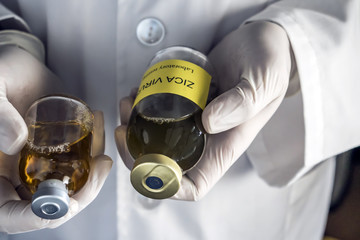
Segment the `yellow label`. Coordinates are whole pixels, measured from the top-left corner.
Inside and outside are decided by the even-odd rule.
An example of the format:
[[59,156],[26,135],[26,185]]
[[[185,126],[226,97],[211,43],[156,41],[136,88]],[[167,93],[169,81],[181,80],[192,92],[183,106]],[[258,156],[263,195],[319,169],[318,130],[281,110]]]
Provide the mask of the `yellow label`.
[[160,93],[170,93],[179,95],[189,99],[198,105],[202,109],[204,109],[207,101],[211,79],[211,75],[207,73],[204,69],[192,63],[182,60],[173,59],[171,60],[166,60],[158,63],[152,66],[145,72],[138,90],[138,93],[134,103],[133,107],[141,100],[150,95]]

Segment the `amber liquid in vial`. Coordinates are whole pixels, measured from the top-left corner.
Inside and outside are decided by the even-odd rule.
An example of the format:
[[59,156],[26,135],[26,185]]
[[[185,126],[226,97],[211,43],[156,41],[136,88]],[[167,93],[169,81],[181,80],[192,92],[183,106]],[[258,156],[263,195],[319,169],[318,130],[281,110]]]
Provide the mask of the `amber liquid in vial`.
[[[64,183],[68,191],[70,197],[79,190],[86,183],[90,169],[89,168],[90,144],[91,146],[92,133],[86,129],[84,125],[74,121],[68,122],[40,122],[29,127],[29,136],[33,136],[32,142],[28,141],[21,152],[19,167],[20,178],[31,193],[35,193],[39,184],[43,181],[49,179],[58,179]],[[47,145],[47,143],[52,142],[52,145]]]
[[177,119],[171,118],[148,117],[140,113],[134,108],[129,122],[127,136],[128,147],[130,152],[134,159],[150,153],[162,154],[174,160],[181,168],[183,172],[185,172],[193,167],[197,163],[203,152],[205,144],[205,135],[198,123],[201,122],[201,110],[195,112],[191,114]]

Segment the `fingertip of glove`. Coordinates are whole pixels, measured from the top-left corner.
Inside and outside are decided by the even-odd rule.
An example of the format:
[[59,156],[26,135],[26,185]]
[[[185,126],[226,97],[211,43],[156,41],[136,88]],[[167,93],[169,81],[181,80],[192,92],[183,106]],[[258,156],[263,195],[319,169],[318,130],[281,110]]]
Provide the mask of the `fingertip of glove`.
[[13,155],[18,153],[24,145],[28,136],[27,127],[23,119],[17,110],[6,100],[2,100],[0,106],[0,131],[2,138],[0,144],[0,150],[9,155]]
[[113,161],[109,156],[105,155],[97,155],[99,156],[95,156],[93,159],[93,160],[96,164],[100,164],[109,165],[111,167],[113,163]]
[[[25,144],[26,141],[28,136],[28,133],[25,126],[25,129],[22,129],[22,127],[20,127],[17,133],[17,137],[13,140],[9,140],[11,143],[7,146],[2,146],[1,148],[4,153],[9,155],[13,155],[19,153]],[[2,142],[7,145],[6,142],[7,141]]]
[[206,132],[211,134],[215,134],[219,132],[217,121],[217,117],[213,115],[217,115],[212,113],[212,108],[208,107],[210,108],[205,108],[203,113],[202,116],[202,123],[204,128]]
[[92,175],[97,176],[97,178],[100,176],[107,176],[109,173],[111,169],[113,164],[113,160],[108,156],[106,155],[98,155],[92,159],[91,167]]
[[101,123],[105,122],[104,121],[104,115],[102,111],[98,110],[94,110],[93,112],[94,118],[95,120]]
[[131,96],[129,96],[122,98],[120,101],[120,109],[132,107],[134,100]]
[[194,182],[187,177],[183,177],[181,182],[181,186],[179,190],[175,195],[170,198],[174,200],[189,201],[198,201],[203,197],[199,195],[199,192],[194,183]]
[[116,144],[119,151],[120,151],[121,147],[121,145],[122,145],[126,135],[126,132],[127,126],[123,125],[119,126],[115,129],[114,135]]
[[127,124],[129,120],[131,114],[132,108],[134,101],[134,99],[130,97],[125,97],[120,100],[119,108],[120,112],[120,116],[121,124]]
[[78,201],[72,198],[70,198],[69,207],[68,213],[65,216],[65,218],[72,218],[74,216],[78,213],[80,208],[79,205]]
[[123,131],[124,127],[124,125],[122,125],[118,126],[115,130],[115,134],[119,134]]
[[127,126],[125,125],[122,125],[118,126],[115,130],[115,138],[117,139],[122,137],[123,135],[124,137],[124,133],[126,133],[126,130]]

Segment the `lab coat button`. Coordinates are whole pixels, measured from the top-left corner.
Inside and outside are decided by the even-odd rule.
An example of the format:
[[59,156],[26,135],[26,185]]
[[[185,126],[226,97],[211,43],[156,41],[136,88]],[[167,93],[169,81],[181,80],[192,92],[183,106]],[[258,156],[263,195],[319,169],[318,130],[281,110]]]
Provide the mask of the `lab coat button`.
[[153,18],[146,18],[139,22],[139,23],[136,31],[138,40],[143,44],[149,46],[155,45],[162,41],[165,35],[165,28],[163,24],[157,19]]

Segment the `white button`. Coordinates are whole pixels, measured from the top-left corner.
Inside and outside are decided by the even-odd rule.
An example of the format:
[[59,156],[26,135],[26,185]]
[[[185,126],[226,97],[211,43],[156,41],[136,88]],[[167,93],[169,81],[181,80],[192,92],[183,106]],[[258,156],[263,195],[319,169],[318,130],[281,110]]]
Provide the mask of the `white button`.
[[150,46],[155,45],[162,41],[165,35],[165,30],[164,26],[158,19],[152,18],[148,18],[144,19],[140,22],[139,23],[137,27],[137,37],[138,39],[142,44]]

